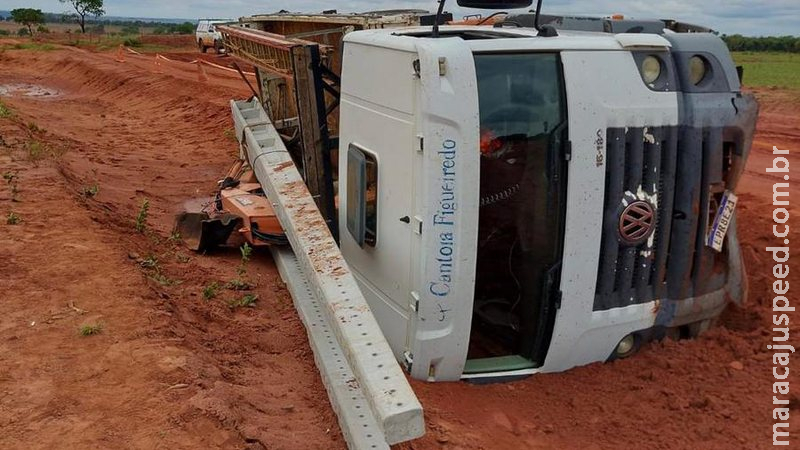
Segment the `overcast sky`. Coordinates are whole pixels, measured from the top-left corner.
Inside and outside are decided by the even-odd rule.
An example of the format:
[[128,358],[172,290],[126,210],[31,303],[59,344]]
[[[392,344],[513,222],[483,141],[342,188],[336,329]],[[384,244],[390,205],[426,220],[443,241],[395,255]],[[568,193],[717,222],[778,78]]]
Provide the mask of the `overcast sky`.
[[[725,34],[739,33],[749,35],[800,35],[800,0],[596,0],[546,0],[542,9],[545,13],[594,14],[606,15],[620,13],[639,18],[670,18],[711,27]],[[336,9],[342,12],[359,12],[383,9],[412,8],[435,10],[436,0],[269,0],[265,1],[249,0],[197,0],[175,1],[153,0],[105,0],[107,14],[115,16],[194,19],[204,17],[229,17],[234,18],[246,15],[274,12],[284,9],[296,12],[319,12],[325,9]],[[8,10],[20,7],[38,8],[48,12],[62,12],[67,9],[56,0],[0,0],[0,10]],[[447,9],[455,13],[457,17],[482,11],[457,8],[455,0],[449,0]]]

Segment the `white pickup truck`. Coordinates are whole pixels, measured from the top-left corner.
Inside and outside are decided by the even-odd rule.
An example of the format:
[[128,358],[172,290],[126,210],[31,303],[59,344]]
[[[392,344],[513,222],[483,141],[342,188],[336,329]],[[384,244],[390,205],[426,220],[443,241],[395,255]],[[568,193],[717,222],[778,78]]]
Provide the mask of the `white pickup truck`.
[[224,23],[235,22],[233,19],[200,19],[196,31],[196,38],[198,45],[198,47],[202,53],[206,53],[209,48],[214,48],[217,53],[220,53],[224,48],[222,41],[222,35],[216,30],[215,25]]

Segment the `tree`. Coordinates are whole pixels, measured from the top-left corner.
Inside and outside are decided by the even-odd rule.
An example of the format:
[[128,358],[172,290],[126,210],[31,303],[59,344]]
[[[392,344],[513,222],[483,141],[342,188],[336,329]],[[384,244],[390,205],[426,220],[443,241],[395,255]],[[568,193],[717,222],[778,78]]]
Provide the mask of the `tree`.
[[44,23],[44,15],[42,11],[38,9],[24,8],[19,8],[11,11],[11,15],[14,21],[28,28],[28,34],[33,35],[33,26],[35,25]]
[[75,11],[75,13],[71,14],[79,25],[82,33],[85,33],[86,16],[91,16],[98,17],[104,15],[105,11],[103,7],[103,0],[58,0],[62,3],[71,5]]

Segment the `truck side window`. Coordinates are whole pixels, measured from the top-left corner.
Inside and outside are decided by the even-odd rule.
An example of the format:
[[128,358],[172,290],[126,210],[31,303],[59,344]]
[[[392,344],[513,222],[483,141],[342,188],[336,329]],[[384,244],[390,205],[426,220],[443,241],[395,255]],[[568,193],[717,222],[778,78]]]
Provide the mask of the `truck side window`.
[[360,148],[354,144],[350,144],[348,151],[347,168],[347,229],[361,248],[366,246],[375,247],[377,240],[377,213],[378,191],[378,167],[377,160],[373,154]]

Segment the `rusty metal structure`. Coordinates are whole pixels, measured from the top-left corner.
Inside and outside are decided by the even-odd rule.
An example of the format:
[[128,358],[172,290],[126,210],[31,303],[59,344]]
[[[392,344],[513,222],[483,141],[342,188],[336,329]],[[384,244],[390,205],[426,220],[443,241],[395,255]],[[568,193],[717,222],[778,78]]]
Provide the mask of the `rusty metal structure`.
[[254,66],[257,77],[257,96],[287,143],[289,150],[302,172],[304,180],[334,235],[338,235],[335,204],[335,174],[333,168],[336,160],[340,74],[343,37],[348,33],[357,30],[400,27],[424,24],[431,19],[424,10],[394,10],[360,14],[299,14],[285,13],[258,15],[240,18],[238,25],[218,26],[218,30],[222,33],[227,53],[243,64]]

